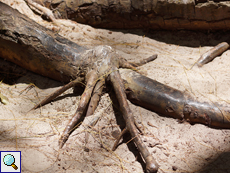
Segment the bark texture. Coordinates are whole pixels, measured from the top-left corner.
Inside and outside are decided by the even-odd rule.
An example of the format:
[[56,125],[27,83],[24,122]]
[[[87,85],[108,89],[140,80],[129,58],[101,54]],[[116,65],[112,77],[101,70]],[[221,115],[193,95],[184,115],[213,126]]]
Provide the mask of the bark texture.
[[[52,78],[56,80],[61,80],[65,82],[69,81],[72,77],[72,79],[77,77],[75,76],[79,76],[78,72],[79,72],[78,68],[83,66],[82,62],[76,61],[80,59],[80,54],[84,52],[85,48],[81,47],[76,44],[45,28],[35,22],[24,15],[4,4],[0,2],[0,9],[1,7],[0,16],[0,57],[4,58],[24,68],[39,74]],[[72,59],[73,64],[70,63],[69,59]]]
[[129,70],[125,70],[121,69],[120,72],[125,86],[127,97],[131,102],[135,104],[143,107],[150,110],[158,113],[158,114],[186,121],[192,124],[197,123],[201,123],[206,125],[210,127],[221,128],[230,128],[230,108],[216,103],[200,102],[192,97],[188,94],[163,84],[144,76],[137,73]]
[[75,0],[32,0],[43,5],[53,10],[56,17],[59,18],[67,18],[77,22],[87,24],[95,27],[108,28],[116,28],[123,29],[138,28],[161,29],[165,29],[169,30],[176,29],[203,30],[213,30],[230,29],[230,1],[222,0],[180,0],[182,1],[176,0]]

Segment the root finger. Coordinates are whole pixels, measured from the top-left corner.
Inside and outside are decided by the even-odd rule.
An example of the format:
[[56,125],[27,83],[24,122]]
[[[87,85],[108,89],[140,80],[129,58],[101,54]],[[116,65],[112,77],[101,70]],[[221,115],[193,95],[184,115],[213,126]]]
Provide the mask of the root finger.
[[90,99],[91,95],[95,85],[96,85],[97,77],[98,77],[94,71],[92,71],[86,76],[88,77],[86,87],[83,94],[81,98],[77,109],[76,112],[73,117],[69,122],[64,131],[59,141],[59,147],[62,148],[65,143],[68,139],[69,135],[74,131],[79,120],[82,116],[87,108],[88,103]]
[[69,137],[72,132],[77,128],[77,124],[83,113],[84,112],[82,112],[77,109],[77,110],[73,117],[69,122],[64,131],[59,140],[59,148],[62,148],[64,144],[65,144]]
[[136,67],[141,66],[150,62],[156,59],[157,58],[157,54],[155,54],[145,59],[141,60],[138,62],[129,62],[122,58],[120,60],[120,67],[122,68],[126,68],[130,69],[137,70]]
[[127,129],[130,133],[134,141],[134,142],[138,148],[139,151],[143,157],[146,163],[146,168],[147,172],[152,173],[157,172],[159,166],[158,165],[152,156],[147,149],[147,148],[142,141],[140,137],[136,128],[134,118],[131,110],[129,107],[124,89],[120,75],[117,70],[113,70],[113,71],[110,75],[110,81],[111,81],[116,94],[118,100],[120,105],[120,108],[126,123],[126,127]]
[[90,100],[90,101],[86,115],[86,117],[92,115],[96,109],[97,106],[100,100],[101,94],[102,94],[103,86],[105,83],[104,79],[99,81],[98,81],[93,91],[92,96]]
[[84,80],[82,78],[78,78],[74,80],[65,85],[61,88],[57,90],[48,96],[43,100],[32,108],[30,111],[38,108],[50,102],[58,96],[70,88],[76,85],[76,84],[81,82],[82,81]]
[[155,60],[157,58],[157,54],[155,54],[145,59],[141,60],[140,61],[135,63],[136,62],[129,62],[135,67],[141,66]]

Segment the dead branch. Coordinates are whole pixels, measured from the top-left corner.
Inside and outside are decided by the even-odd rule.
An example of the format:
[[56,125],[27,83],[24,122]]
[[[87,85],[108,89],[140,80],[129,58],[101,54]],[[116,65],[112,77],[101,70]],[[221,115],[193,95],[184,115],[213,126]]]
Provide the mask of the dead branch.
[[219,44],[213,48],[209,50],[203,54],[201,56],[198,60],[197,63],[198,66],[200,67],[207,63],[211,61],[215,58],[220,55],[229,48],[229,44],[225,42],[223,42]]

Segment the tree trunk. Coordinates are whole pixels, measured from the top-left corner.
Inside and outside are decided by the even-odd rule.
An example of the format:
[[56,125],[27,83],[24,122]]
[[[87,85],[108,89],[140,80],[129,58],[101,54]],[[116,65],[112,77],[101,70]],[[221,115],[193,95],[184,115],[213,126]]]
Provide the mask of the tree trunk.
[[67,18],[77,22],[87,24],[95,27],[106,28],[114,28],[124,29],[137,28],[160,29],[174,30],[175,29],[202,30],[226,30],[230,29],[230,1],[220,0],[208,1],[210,0],[186,0],[184,1],[170,0],[99,0],[95,1],[91,0],[76,1],[70,0],[32,0],[43,5],[53,10],[57,18]]

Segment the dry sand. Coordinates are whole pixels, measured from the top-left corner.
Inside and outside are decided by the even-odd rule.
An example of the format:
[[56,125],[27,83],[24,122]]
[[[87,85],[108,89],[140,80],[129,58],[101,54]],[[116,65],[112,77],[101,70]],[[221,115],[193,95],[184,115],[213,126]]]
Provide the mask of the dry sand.
[[[22,151],[22,172],[85,172],[89,173],[98,172],[132,172],[143,173],[145,166],[137,150],[127,134],[115,152],[111,152],[115,137],[120,130],[117,121],[121,120],[121,116],[116,108],[113,108],[111,100],[108,94],[104,94],[94,115],[86,118],[70,137],[63,149],[58,149],[58,140],[65,126],[75,111],[80,98],[81,89],[77,88],[78,93],[73,94],[72,88],[57,99],[37,110],[27,113],[33,106],[50,93],[63,85],[62,83],[46,78],[30,72],[22,71],[14,66],[0,59],[1,69],[9,68],[15,73],[9,76],[20,74],[13,85],[6,78],[0,85],[0,92],[9,98],[9,104],[5,105],[0,103],[0,150]],[[202,53],[223,41],[230,41],[230,34],[224,31],[217,33],[182,31],[114,31],[102,29],[95,29],[89,26],[78,24],[74,22],[62,20],[63,25],[58,27],[44,21],[38,16],[34,14],[22,0],[1,0],[22,12],[42,25],[57,30],[63,36],[83,46],[92,47],[99,45],[109,45],[116,49],[123,56],[129,60],[135,60],[148,57],[154,53],[158,54],[158,59],[139,68],[149,77],[170,86],[189,93],[198,99],[226,104],[230,102],[230,73],[229,49],[210,63],[200,68],[193,66]],[[155,113],[134,105],[130,104],[132,110],[138,123],[144,128],[143,140],[151,153],[160,165],[159,173],[168,172],[230,172],[230,130],[216,129],[209,128],[201,124],[191,125],[187,123],[180,123],[175,119],[162,117]],[[86,126],[96,116],[102,117],[94,129],[90,129]],[[85,133],[89,133],[89,143],[85,143]],[[35,86],[30,88],[27,86]]]

